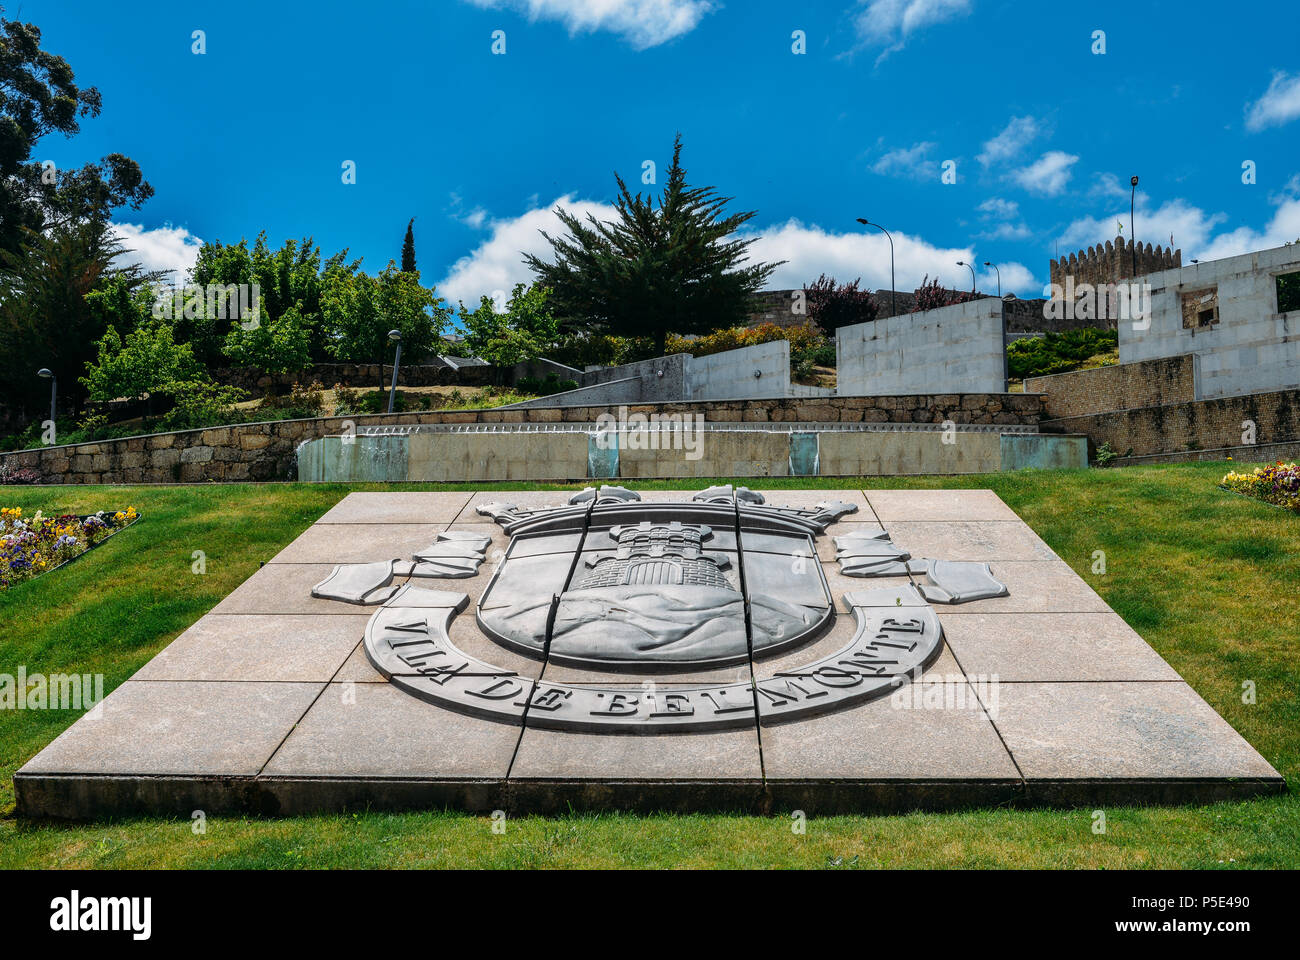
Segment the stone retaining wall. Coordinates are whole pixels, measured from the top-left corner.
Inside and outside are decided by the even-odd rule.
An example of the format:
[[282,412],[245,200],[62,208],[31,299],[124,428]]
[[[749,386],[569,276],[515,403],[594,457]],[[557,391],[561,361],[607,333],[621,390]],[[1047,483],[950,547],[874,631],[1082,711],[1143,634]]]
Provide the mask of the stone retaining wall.
[[1074,417],[1106,412],[1190,402],[1195,400],[1193,356],[1184,355],[1168,358],[1027,378],[1024,382],[1026,392],[1045,395],[1045,409],[1050,418]]
[[1254,443],[1246,447],[1285,444],[1300,440],[1300,390],[1288,390],[1236,397],[1178,403],[1046,420],[1039,425],[1044,432],[1086,434],[1095,448],[1108,441],[1121,455],[1131,449],[1133,457],[1162,456],[1169,459],[1186,458],[1200,451],[1224,450],[1243,445],[1244,435],[1253,423]]
[[[296,477],[296,450],[304,440],[383,426],[431,424],[595,422],[603,414],[619,415],[619,409],[606,406],[574,406],[559,408],[499,409],[388,414],[255,423],[2,453],[0,462],[11,468],[33,468],[46,483],[147,483],[290,480]],[[1043,416],[1042,397],[1032,394],[949,394],[878,397],[792,398],[628,405],[626,414],[703,415],[707,422],[824,422],[931,423],[1036,425]]]

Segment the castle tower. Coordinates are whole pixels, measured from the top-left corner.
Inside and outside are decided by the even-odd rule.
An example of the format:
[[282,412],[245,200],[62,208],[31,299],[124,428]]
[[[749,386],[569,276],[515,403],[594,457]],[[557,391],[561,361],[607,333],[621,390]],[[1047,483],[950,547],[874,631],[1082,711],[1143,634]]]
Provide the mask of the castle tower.
[[1133,277],[1133,261],[1136,256],[1136,277],[1181,266],[1181,250],[1137,244],[1135,249],[1132,241],[1127,241],[1121,236],[1105,243],[1050,261],[1050,283],[1064,287],[1066,276],[1072,276],[1075,286],[1086,283],[1096,286],[1118,283]]
[[603,555],[590,562],[593,569],[576,585],[576,589],[646,584],[707,586],[735,592],[734,588],[721,571],[721,565],[716,559],[702,554],[701,543],[712,536],[711,528],[701,525],[684,524],[679,521],[665,522],[643,521],[635,525],[612,527],[609,533],[619,542],[616,553]]

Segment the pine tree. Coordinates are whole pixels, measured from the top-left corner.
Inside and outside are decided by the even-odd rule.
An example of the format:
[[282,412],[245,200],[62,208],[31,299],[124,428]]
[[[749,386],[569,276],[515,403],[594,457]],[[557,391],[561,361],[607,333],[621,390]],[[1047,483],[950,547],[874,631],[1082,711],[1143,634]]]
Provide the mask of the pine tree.
[[748,264],[747,249],[754,239],[732,239],[734,232],[756,214],[751,212],[722,215],[729,198],[717,196],[713,187],[688,187],[681,161],[681,136],[677,136],[666,185],[656,204],[652,194],[632,196],[622,178],[615,174],[619,194],[616,220],[604,223],[589,215],[584,222],[560,207],[555,212],[570,234],[557,239],[542,231],[556,256],[553,264],[527,254],[525,260],[542,286],[548,287],[554,313],[563,319],[565,330],[585,329],[630,337],[653,337],[659,354],[663,354],[667,333],[698,334],[746,323],[756,294],[778,264]]
[[411,218],[406,229],[401,255],[401,273],[413,273],[417,271],[415,255],[413,231],[413,218]]

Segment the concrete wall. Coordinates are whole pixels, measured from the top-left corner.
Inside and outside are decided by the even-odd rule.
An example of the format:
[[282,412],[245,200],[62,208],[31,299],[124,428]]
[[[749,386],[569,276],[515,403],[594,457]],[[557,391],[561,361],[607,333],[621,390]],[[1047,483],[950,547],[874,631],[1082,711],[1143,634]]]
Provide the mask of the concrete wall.
[[1115,365],[1025,379],[1025,391],[1044,395],[1047,414],[1052,418],[1072,417],[1105,412],[1195,401],[1193,357],[1185,355],[1162,359]]
[[[1136,330],[1134,322],[1119,323],[1120,362],[1127,363],[1191,354],[1195,356],[1195,396],[1199,400],[1300,387],[1300,311],[1279,315],[1275,279],[1278,274],[1300,271],[1300,246],[1294,245],[1157,272],[1143,278],[1152,285],[1150,328]],[[1218,322],[1208,327],[1184,326],[1183,295],[1204,292],[1217,292]]]
[[[689,399],[687,366],[691,358],[689,354],[674,354],[662,357],[587,371],[579,379],[580,388],[624,380],[637,380],[641,382],[639,401],[678,401]],[[552,399],[562,398],[567,394],[555,394]],[[597,396],[593,390],[588,396]]]
[[527,409],[507,408],[454,411],[447,410],[253,423],[0,453],[0,462],[12,469],[31,468],[47,483],[156,483],[295,479],[298,447],[306,440],[345,433],[350,422],[357,432],[389,428],[400,430],[419,424],[595,423],[603,414],[703,416],[707,422],[760,423],[826,422],[940,424],[948,419],[957,424],[1034,426],[1042,417],[1042,397],[1030,394],[978,395],[945,394],[904,396],[785,398],[616,405],[592,405]]
[[[1087,467],[1087,440],[1083,437],[1004,433],[997,428],[968,428],[951,435],[933,428],[837,430],[743,429],[736,425],[718,425],[681,442],[679,437],[648,432],[596,436],[594,431],[574,430],[543,433],[419,433],[406,436],[362,436],[350,443],[359,454],[340,454],[343,438],[328,437],[310,441],[300,464],[330,463],[334,470],[321,475],[302,470],[302,480],[350,481],[379,479],[391,482],[618,479],[805,476],[878,476],[979,473],[1027,467],[1058,469]],[[593,458],[592,447],[599,442],[614,453],[611,457]],[[404,454],[394,456],[393,443],[409,444]],[[797,451],[816,451],[813,457],[799,458]],[[382,461],[384,473],[377,477],[375,463]],[[366,453],[373,445],[375,462]]]
[[677,354],[586,372],[579,378],[580,388],[512,405],[521,408],[560,406],[595,403],[666,402],[693,400],[701,401],[791,396],[789,341],[779,340],[695,358],[688,354]]
[[994,393],[1005,390],[1005,352],[1002,321],[1002,300],[985,298],[942,308],[844,327],[836,332],[837,366],[837,393],[847,396],[924,393],[943,391]]
[[687,393],[685,399],[700,400],[716,400],[790,396],[790,346],[787,340],[777,340],[699,357],[690,357],[687,366]]

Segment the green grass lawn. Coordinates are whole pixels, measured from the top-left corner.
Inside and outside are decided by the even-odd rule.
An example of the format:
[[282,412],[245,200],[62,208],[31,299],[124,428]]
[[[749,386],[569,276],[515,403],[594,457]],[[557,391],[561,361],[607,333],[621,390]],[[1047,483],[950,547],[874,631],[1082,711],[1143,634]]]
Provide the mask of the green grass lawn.
[[[448,812],[338,815],[284,819],[208,818],[206,833],[195,836],[188,820],[138,819],[69,826],[22,822],[13,817],[13,772],[76,719],[65,711],[0,711],[0,867],[553,867],[576,866],[865,867],[1300,867],[1300,517],[1215,488],[1227,464],[1202,463],[1070,472],[1027,472],[964,477],[742,481],[764,490],[805,487],[990,487],[1013,508],[1288,779],[1289,794],[1256,801],[1196,807],[1107,809],[1108,833],[1093,835],[1091,810],[978,810],[961,813],[815,819],[797,836],[784,816],[586,816],[520,819],[494,835],[489,819]],[[0,594],[0,671],[104,673],[106,692],[121,683],[351,489],[431,489],[430,485],[286,485],[0,488],[0,505],[61,514],[136,506],[143,520],[56,573]],[[1091,573],[1096,550],[1106,552],[1106,574]],[[1256,684],[1257,703],[1242,703],[1242,683]],[[191,573],[195,550],[205,554],[206,574]],[[711,481],[639,485],[699,489]],[[513,489],[520,485],[476,485],[461,489]]]

